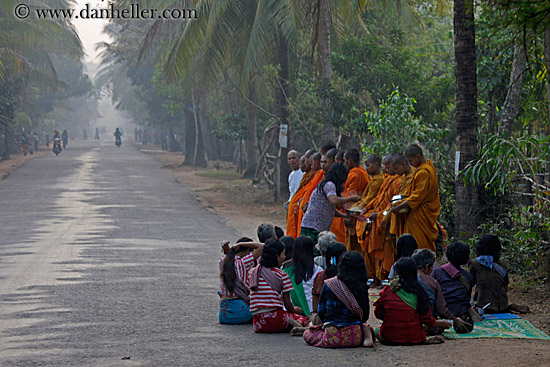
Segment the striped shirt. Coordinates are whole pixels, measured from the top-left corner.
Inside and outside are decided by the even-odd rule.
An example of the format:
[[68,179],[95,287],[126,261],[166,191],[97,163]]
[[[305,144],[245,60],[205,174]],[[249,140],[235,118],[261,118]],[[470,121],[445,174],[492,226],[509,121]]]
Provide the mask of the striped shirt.
[[[236,277],[246,284],[247,279],[248,275],[248,271],[254,267],[255,263],[253,253],[252,253],[241,258],[235,255],[235,259],[234,263],[235,267]],[[219,293],[222,298],[238,298],[238,295],[232,292],[228,291],[223,283],[223,280],[220,276],[220,289]],[[222,269],[223,263],[225,257],[221,257],[219,261],[220,273]]]
[[[254,291],[251,290],[250,297],[250,311],[254,314],[255,312],[264,308],[283,308],[283,301],[282,294],[277,293],[274,289],[270,287],[264,279],[260,275],[259,279],[258,288]],[[293,289],[292,283],[288,275],[283,271],[277,268],[272,268],[270,269],[283,283],[282,293],[289,292]],[[250,286],[250,278],[248,278],[247,285]]]

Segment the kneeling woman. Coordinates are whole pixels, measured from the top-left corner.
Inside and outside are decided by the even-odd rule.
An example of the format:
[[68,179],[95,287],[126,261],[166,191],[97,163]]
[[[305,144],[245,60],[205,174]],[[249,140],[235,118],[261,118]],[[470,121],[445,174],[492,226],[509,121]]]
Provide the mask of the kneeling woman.
[[222,244],[223,251],[226,252],[226,256],[220,259],[220,289],[219,293],[221,300],[220,299],[219,322],[222,324],[238,324],[249,323],[253,320],[249,305],[249,289],[245,284],[249,270],[253,268],[256,259],[262,254],[263,244],[252,242],[250,238],[243,237],[230,249],[227,241]]
[[278,240],[268,240],[264,246],[260,264],[249,272],[248,281],[248,285],[250,288],[250,310],[253,315],[253,319],[254,331],[260,333],[275,333],[287,331],[295,327],[299,327],[307,325],[309,319],[305,316],[301,316],[302,311],[300,307],[293,306],[290,297],[290,292],[293,288],[291,280],[285,272],[279,269],[285,258],[285,246]]
[[423,325],[448,329],[451,325],[445,320],[435,320],[431,314],[427,299],[428,297],[418,280],[416,266],[413,260],[409,257],[405,257],[398,260],[394,265],[396,275],[389,284],[380,292],[380,298],[374,303],[375,309],[374,314],[378,319],[383,320],[379,335],[382,344],[399,345],[426,344],[435,344],[445,342],[441,335],[426,338],[426,332]]
[[357,252],[346,252],[339,259],[331,261],[337,261],[337,276],[326,280],[321,292],[318,308],[318,312],[322,325],[313,326],[304,331],[303,338],[310,345],[325,348],[339,348],[365,346],[374,347],[374,334],[372,328],[365,324],[369,317],[368,278],[363,256]]

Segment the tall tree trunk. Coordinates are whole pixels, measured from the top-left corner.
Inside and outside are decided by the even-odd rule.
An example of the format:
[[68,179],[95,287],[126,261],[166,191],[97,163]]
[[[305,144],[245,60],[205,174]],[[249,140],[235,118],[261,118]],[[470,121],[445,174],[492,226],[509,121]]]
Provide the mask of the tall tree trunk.
[[183,164],[201,167],[206,167],[207,165],[204,152],[204,147],[201,130],[202,129],[196,127],[200,126],[199,115],[195,113],[192,100],[191,103],[187,102],[185,104],[184,123],[185,121],[185,159]]
[[2,158],[4,160],[6,160],[10,158],[9,149],[9,136],[10,132],[9,131],[9,126],[7,122],[4,127],[4,133],[5,149],[3,153]]
[[330,91],[332,78],[332,70],[330,57],[331,49],[330,37],[331,29],[331,23],[330,4],[329,0],[319,0],[318,6],[319,6],[318,26],[317,30],[318,36],[318,48],[320,73],[319,77],[320,81],[321,109],[323,121],[323,139],[335,141],[335,129],[330,123],[329,115],[330,101],[328,96]]
[[[478,127],[475,42],[474,5],[473,0],[454,0],[454,28],[456,91],[456,130],[457,134],[456,143],[457,155],[459,155],[459,170],[463,171],[466,165],[477,158],[477,131]],[[455,182],[456,196],[455,221],[456,235],[463,240],[477,231],[478,220],[472,210],[478,208],[479,200],[477,187],[469,184],[464,184],[462,174],[458,174]]]
[[[257,108],[251,104],[248,104],[246,114],[247,136],[245,143],[246,156],[247,162],[246,169],[244,173],[244,177],[252,178],[254,175],[258,161],[259,152],[258,154],[257,121]],[[249,83],[248,98],[254,103],[256,103],[257,96],[255,87],[252,82]]]
[[289,116],[288,99],[290,91],[289,92],[288,84],[290,73],[288,50],[288,46],[280,34],[279,35],[278,60],[280,66],[279,79],[281,84],[276,93],[277,110],[277,114],[279,118],[279,125],[287,125],[287,147],[280,147],[278,138],[275,139],[279,154],[278,169],[275,173],[278,173],[278,185],[275,185],[278,190],[275,194],[276,201],[280,197],[286,197],[288,194],[288,177],[292,169],[288,165],[287,160],[287,156],[291,142],[290,128],[289,123]]
[[218,152],[216,148],[216,138],[212,134],[212,130],[210,124],[210,120],[205,111],[207,110],[207,100],[205,91],[201,91],[199,101],[200,107],[199,112],[200,110],[201,130],[202,134],[204,138],[204,142],[207,158],[209,160],[218,160],[219,156]]
[[[546,69],[547,91],[548,115],[548,119],[550,122],[550,27],[545,30],[544,35],[544,50]],[[545,175],[546,177],[545,182],[548,187],[550,184],[550,163],[546,163]],[[547,124],[547,129],[546,134],[550,136],[550,124]]]
[[499,130],[499,134],[506,133],[508,137],[512,134],[513,128],[513,124],[519,110],[520,104],[521,89],[522,89],[526,67],[527,58],[526,57],[525,46],[522,41],[518,40],[515,45],[514,50],[513,62],[507,94],[503,108]]

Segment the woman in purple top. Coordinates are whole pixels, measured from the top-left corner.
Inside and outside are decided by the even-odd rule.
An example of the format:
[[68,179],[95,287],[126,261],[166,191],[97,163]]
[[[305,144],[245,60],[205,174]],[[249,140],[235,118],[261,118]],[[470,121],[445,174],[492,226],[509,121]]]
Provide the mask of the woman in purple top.
[[335,215],[341,217],[346,215],[336,210],[336,208],[348,202],[355,202],[361,199],[360,195],[356,195],[349,197],[340,197],[343,190],[343,186],[347,179],[348,171],[346,167],[340,163],[335,163],[329,169],[325,177],[314,190],[309,201],[307,210],[301,222],[301,230],[300,235],[309,236],[316,243],[320,232],[330,230],[331,225]]

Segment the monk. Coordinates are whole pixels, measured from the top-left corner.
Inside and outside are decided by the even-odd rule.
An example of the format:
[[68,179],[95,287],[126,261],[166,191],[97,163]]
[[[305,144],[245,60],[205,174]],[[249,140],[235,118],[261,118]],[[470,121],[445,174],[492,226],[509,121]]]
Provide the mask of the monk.
[[[384,181],[384,176],[382,173],[380,168],[382,163],[381,158],[377,155],[371,154],[365,158],[365,165],[367,173],[370,176],[369,181],[365,189],[362,194],[362,199],[357,203],[352,206],[361,209],[365,208],[377,195],[380,188]],[[356,251],[361,253],[365,256],[364,252],[357,239],[356,230],[357,221],[355,217],[351,217],[347,220],[345,220],[346,230],[346,240],[345,244],[348,251]]]
[[290,201],[287,211],[287,235],[295,238],[299,235],[300,227],[301,226],[297,226],[298,220],[298,214],[297,207],[301,200],[304,192],[304,188],[313,178],[316,172],[312,171],[312,163],[311,156],[316,152],[313,150],[308,150],[301,159],[300,164],[301,162],[300,168],[304,173],[302,179],[298,188],[294,195]]
[[[412,234],[416,239],[419,249],[426,248],[435,252],[435,241],[438,235],[438,230],[436,222],[440,213],[440,204],[437,173],[431,160],[426,160],[421,149],[418,145],[414,144],[405,149],[405,155],[410,164],[416,168],[410,184],[406,193],[406,200],[392,208],[393,213],[405,216],[404,222],[404,232]],[[408,215],[402,213],[408,211]]]
[[334,149],[336,148],[336,144],[332,141],[326,141],[321,145],[320,150],[322,155],[326,155],[329,150]]
[[337,163],[341,163],[344,164],[344,157],[345,151],[339,151],[336,155],[335,159]]
[[[377,229],[373,225],[371,217],[374,213],[377,213],[378,207],[383,201],[394,179],[394,173],[391,166],[392,154],[387,154],[382,161],[383,163],[382,168],[385,174],[385,178],[375,198],[364,208],[365,212],[364,216],[368,218],[371,224],[365,222],[357,221],[356,230],[357,239],[363,250],[365,255],[365,261],[369,277],[375,279],[371,285],[373,287],[378,287],[381,283],[381,282],[377,275],[381,273],[381,262],[375,258],[374,253],[378,249],[372,245],[380,245],[378,244],[371,244],[370,232]],[[379,249],[383,249],[382,245]]]
[[[342,193],[343,198],[355,195],[362,195],[369,181],[369,177],[367,171],[360,165],[360,152],[356,149],[349,149],[344,154],[344,164],[348,170],[348,176],[346,181],[344,184],[344,189]],[[339,217],[335,217],[330,230],[337,236],[338,242],[345,243],[346,237],[346,232],[343,218]]]
[[393,162],[394,153],[389,160],[389,166],[387,170],[389,176],[384,194],[378,198],[378,202],[374,205],[373,212],[369,217],[372,222],[372,227],[369,233],[369,254],[373,255],[378,265],[377,270],[377,278],[381,280],[387,279],[391,268],[394,262],[395,245],[391,240],[387,238],[386,233],[382,228],[382,223],[386,215],[390,212],[385,210],[390,206],[392,197],[397,194],[404,176],[396,173],[391,162]]
[[[403,180],[399,188],[397,195],[404,197],[408,189],[415,171],[416,169],[410,165],[404,154],[400,153],[395,155],[392,161],[392,165],[397,175],[404,175]],[[382,223],[382,229],[388,231],[390,235],[396,239],[406,232],[404,232],[404,216],[394,214],[391,210],[391,206],[386,209],[391,212],[385,217]],[[402,202],[402,200],[392,204],[395,206]]]

